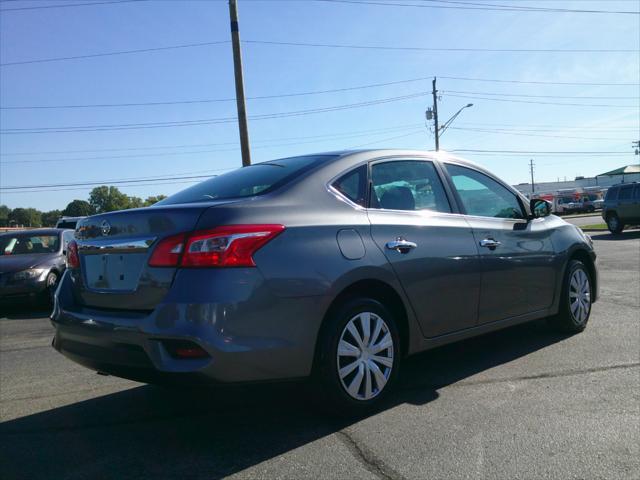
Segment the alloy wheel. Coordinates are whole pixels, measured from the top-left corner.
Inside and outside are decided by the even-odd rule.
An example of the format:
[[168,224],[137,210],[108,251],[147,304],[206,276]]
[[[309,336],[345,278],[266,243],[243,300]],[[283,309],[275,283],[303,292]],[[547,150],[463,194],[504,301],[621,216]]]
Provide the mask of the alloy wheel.
[[338,375],[345,391],[353,398],[357,400],[369,400],[380,394],[389,380],[394,364],[394,351],[393,338],[386,322],[378,315],[372,312],[362,312],[351,318],[345,327],[340,337],[337,350],[337,361]]
[[576,269],[571,276],[569,292],[569,302],[571,314],[573,318],[577,323],[581,324],[585,322],[589,316],[591,305],[591,291],[589,278],[583,269]]

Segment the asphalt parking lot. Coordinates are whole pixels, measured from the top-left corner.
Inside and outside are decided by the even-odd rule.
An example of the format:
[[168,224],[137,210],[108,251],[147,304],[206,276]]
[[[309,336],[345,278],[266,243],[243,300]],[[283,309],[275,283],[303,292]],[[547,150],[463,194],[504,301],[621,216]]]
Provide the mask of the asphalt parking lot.
[[521,326],[424,353],[405,361],[399,387],[383,410],[366,418],[350,420],[331,418],[312,409],[299,384],[274,385],[203,391],[168,390],[95,374],[72,363],[50,348],[52,329],[44,311],[23,313],[19,308],[0,315],[0,474],[3,479],[164,478],[194,479],[233,478],[444,479],[639,478],[640,466],[640,229],[615,236],[605,233],[593,235],[599,258],[601,294],[585,333],[570,337],[548,331],[543,321]]

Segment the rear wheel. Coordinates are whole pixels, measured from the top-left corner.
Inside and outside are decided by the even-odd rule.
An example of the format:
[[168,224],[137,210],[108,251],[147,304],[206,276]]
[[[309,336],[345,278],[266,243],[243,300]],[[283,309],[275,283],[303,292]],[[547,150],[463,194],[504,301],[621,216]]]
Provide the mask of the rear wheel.
[[607,226],[610,232],[616,234],[623,232],[624,225],[621,223],[619,218],[616,213],[610,213],[607,217]]
[[557,329],[570,333],[578,333],[582,331],[586,328],[591,312],[593,290],[591,277],[584,263],[578,260],[571,260],[568,265],[563,285],[561,302],[558,314],[550,319],[550,324]]
[[319,389],[318,393],[324,407],[327,403],[335,408],[338,413],[354,413],[366,411],[380,403],[390,390],[397,376],[401,351],[397,326],[392,314],[378,301],[366,298],[356,298],[348,301],[331,313],[323,329],[316,361],[316,385]]

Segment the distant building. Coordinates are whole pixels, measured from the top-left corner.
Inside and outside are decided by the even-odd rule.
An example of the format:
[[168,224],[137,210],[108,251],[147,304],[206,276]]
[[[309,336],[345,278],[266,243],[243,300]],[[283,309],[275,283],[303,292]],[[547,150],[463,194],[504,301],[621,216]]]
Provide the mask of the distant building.
[[[598,187],[605,189],[614,184],[637,181],[640,182],[640,164],[624,166],[614,170],[597,175],[594,177],[577,177],[571,181],[543,182],[535,182],[535,193],[554,193],[560,190],[580,189]],[[530,183],[522,183],[513,186],[518,190],[527,196],[532,193]]]

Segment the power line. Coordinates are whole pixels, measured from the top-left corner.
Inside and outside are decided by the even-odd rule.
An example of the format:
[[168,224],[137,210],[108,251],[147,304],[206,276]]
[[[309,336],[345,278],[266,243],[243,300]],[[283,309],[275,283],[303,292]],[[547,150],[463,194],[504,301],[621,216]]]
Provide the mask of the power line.
[[[514,49],[443,47],[410,47],[373,45],[337,44],[320,43],[290,42],[259,40],[244,40],[243,44],[255,44],[289,46],[352,49],[359,49],[397,51],[455,52],[478,52],[501,53],[636,53],[637,49]],[[71,56],[57,57],[0,63],[0,67],[4,67],[31,64],[76,60],[119,55],[144,53],[168,50],[218,45],[231,43],[227,40],[204,42],[149,48],[108,52]]]
[[255,40],[244,40],[243,43],[250,44],[278,45],[283,46],[311,47],[326,48],[353,49],[387,50],[392,51],[416,51],[439,52],[481,52],[504,53],[628,53],[630,52],[637,53],[637,49],[510,49],[488,48],[436,47],[408,47],[373,45],[340,44],[322,43],[294,42],[277,41]]
[[[2,161],[0,165],[15,164],[24,164],[33,163],[38,165],[42,163],[80,161],[104,160],[108,159],[112,160],[119,159],[144,158],[154,158],[162,156],[179,156],[230,151],[236,151],[240,148],[237,147],[208,150],[204,150],[188,152],[176,152],[126,155],[105,156],[91,157],[68,158],[28,160]],[[318,138],[318,136],[302,137],[297,138],[312,138],[314,139],[300,142],[279,143],[255,146],[256,149],[275,148],[283,146],[292,146],[313,143],[340,140],[345,140],[358,137],[385,134],[395,130],[398,131],[398,128],[384,129],[376,133],[365,133],[345,135],[335,135],[328,138]],[[420,124],[413,124],[412,127],[423,126]],[[239,142],[228,142],[236,146]]]
[[640,83],[605,83],[583,82],[558,82],[544,81],[522,80],[489,79],[483,78],[476,78],[452,76],[445,76],[439,75],[438,78],[454,80],[483,82],[500,83],[526,84],[539,85],[556,85],[579,86],[638,86]]
[[[3,195],[12,194],[31,193],[66,191],[89,190],[96,187],[90,186],[86,186],[84,187],[78,187],[50,189],[28,190],[18,190],[3,192]],[[161,183],[136,184],[132,185],[122,185],[118,188],[140,187],[143,186],[150,186],[169,185],[178,184],[193,183],[197,183],[199,180],[185,180],[183,181],[169,181]]]
[[[29,134],[52,133],[85,132],[138,129],[206,125],[235,122],[237,117],[222,117],[181,121],[159,122],[128,124],[84,125],[53,127],[40,127],[9,129],[0,130],[0,134]],[[249,116],[250,120],[261,120],[291,117],[330,112],[382,104],[416,98],[427,95],[429,92],[418,92],[411,94],[394,97],[390,97],[374,100],[312,109],[265,114]]]
[[562,139],[598,140],[624,141],[624,138],[602,137],[588,137],[580,136],[558,135],[539,134],[535,133],[526,132],[512,131],[501,129],[466,128],[464,127],[448,127],[454,130],[467,131],[483,133],[493,133],[509,135],[532,137],[557,138]]
[[87,3],[71,3],[65,4],[45,5],[22,7],[10,8],[6,8],[0,9],[0,13],[12,11],[17,11],[34,10],[41,9],[64,8],[86,6],[104,5],[111,4],[133,3],[138,2],[149,1],[147,0],[109,0],[107,1],[99,1]]
[[[179,104],[209,103],[224,102],[235,102],[235,97],[233,98],[209,99],[177,101],[165,101],[153,102],[131,103],[97,104],[62,105],[52,106],[24,106],[0,107],[3,110],[32,109],[61,109],[84,108],[119,107],[144,106],[174,105]],[[350,91],[402,84],[416,82],[429,79],[429,77],[418,78],[371,84],[323,90],[267,95],[246,97],[250,100],[256,100],[280,98],[315,95]]]
[[181,180],[206,178],[210,178],[212,175],[192,175],[194,176],[175,177],[167,179],[167,178],[154,177],[148,178],[143,178],[135,180],[112,180],[108,182],[103,181],[91,182],[62,183],[58,184],[26,185],[18,186],[0,187],[0,190],[4,191],[17,190],[34,189],[51,188],[77,186],[88,186],[105,185],[105,183],[114,184],[128,184],[146,182],[151,182],[171,180]]
[[535,151],[513,150],[491,150],[469,149],[456,149],[448,151],[452,153],[458,152],[469,153],[491,153],[510,154],[537,155],[535,154],[545,155],[549,154],[556,155],[623,155],[628,156],[628,152],[602,151]]
[[501,96],[510,97],[539,98],[548,98],[571,99],[611,99],[615,100],[626,99],[630,99],[635,100],[640,99],[638,96],[577,96],[555,95],[550,95],[546,94],[542,95],[522,94],[513,94],[493,92],[464,91],[450,90],[441,90],[443,94],[449,93],[473,95]]
[[[100,149],[96,150],[77,150],[55,151],[21,152],[15,152],[3,153],[2,156],[44,155],[53,154],[67,154],[130,151],[168,149],[183,148],[206,147],[214,146],[237,145],[237,141],[231,142],[196,144],[187,144],[137,147]],[[319,139],[322,138],[332,139],[342,137],[349,137],[364,136],[377,133],[383,133],[421,126],[421,123],[413,123],[411,124],[405,124],[392,127],[386,127],[371,129],[314,135],[272,138],[264,140],[258,140],[254,143],[261,143],[278,142],[292,140]]]
[[564,106],[591,107],[621,108],[632,108],[637,109],[638,105],[599,104],[574,103],[556,102],[548,102],[528,100],[509,99],[462,95],[447,93],[446,96],[458,98],[504,102],[535,104],[545,105]]
[[[232,102],[236,99],[230,97],[215,99],[201,99],[147,102],[142,102],[87,104],[47,105],[7,106],[0,106],[0,110],[54,109],[71,109],[96,108],[155,106],[189,104]],[[430,80],[432,76],[409,79],[330,89],[299,92],[254,96],[246,97],[250,100],[255,100],[307,96],[375,88]],[[459,80],[507,83],[524,83],[558,85],[612,86],[636,86],[640,84],[622,83],[613,84],[601,83],[532,82],[509,80],[481,79],[443,76],[439,78]],[[464,93],[469,94],[540,98],[595,99],[636,99],[640,97],[622,96],[613,96],[607,97],[535,95],[521,94],[508,94],[488,92],[475,92],[447,90],[452,93]]]
[[227,40],[222,41],[203,42],[151,48],[130,50],[108,52],[82,55],[62,57],[57,57],[41,59],[25,60],[21,61],[0,63],[0,67],[14,66],[19,65],[41,63],[61,61],[83,59],[101,57],[120,55],[152,52],[197,47],[217,45],[231,43]]
[[585,126],[579,125],[559,125],[545,124],[523,125],[504,123],[484,123],[480,124],[461,122],[457,125],[477,126],[483,128],[488,126],[495,127],[515,127],[521,129],[531,129],[535,130],[544,129],[540,131],[555,131],[558,129],[568,129],[589,130],[591,129],[600,131],[609,130],[615,131],[624,130],[630,130],[637,131],[640,127],[638,126],[613,126],[609,127],[598,125],[589,125]]
[[599,14],[631,14],[636,15],[640,13],[636,11],[593,10],[541,7],[534,7],[499,4],[491,4],[471,2],[440,0],[420,0],[423,2],[429,2],[432,4],[424,4],[389,2],[365,0],[314,0],[320,2],[350,4],[401,7],[408,7],[438,9],[458,9],[465,10],[527,12],[558,13],[576,13]]

